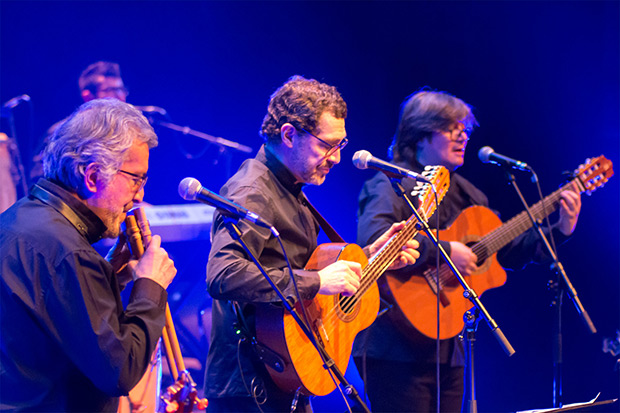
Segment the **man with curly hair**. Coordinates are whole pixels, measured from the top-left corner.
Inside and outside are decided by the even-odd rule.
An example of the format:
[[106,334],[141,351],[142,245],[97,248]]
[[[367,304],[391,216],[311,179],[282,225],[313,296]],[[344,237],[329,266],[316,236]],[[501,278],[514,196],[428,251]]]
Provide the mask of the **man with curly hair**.
[[[321,185],[332,168],[340,162],[340,151],[347,143],[345,126],[346,104],[335,87],[295,75],[272,95],[262,125],[261,134],[265,141],[255,158],[245,161],[237,172],[223,187],[219,193],[258,214],[273,225],[280,234],[293,271],[290,273],[278,241],[269,230],[239,222],[243,240],[285,296],[295,300],[293,276],[297,282],[301,299],[312,299],[318,294],[331,295],[340,294],[351,296],[360,287],[361,265],[355,262],[337,261],[318,271],[302,270],[317,245],[319,225],[302,190],[304,184]],[[205,388],[210,412],[287,411],[311,411],[309,399],[278,389],[252,347],[252,339],[255,335],[255,311],[257,303],[279,303],[278,297],[241,245],[229,235],[221,215],[214,216],[212,247],[207,267],[207,282],[209,294],[213,297],[211,342],[208,356]],[[410,241],[392,266],[398,268],[413,263],[418,256],[416,241]],[[364,250],[368,254],[375,254],[390,236],[402,228],[402,223],[397,223]]]

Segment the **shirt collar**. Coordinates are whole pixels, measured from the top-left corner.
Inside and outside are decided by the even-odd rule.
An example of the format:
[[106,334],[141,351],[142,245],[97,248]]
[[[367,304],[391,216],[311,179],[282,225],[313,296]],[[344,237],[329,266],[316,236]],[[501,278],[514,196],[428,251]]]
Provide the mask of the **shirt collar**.
[[298,196],[302,189],[304,184],[296,182],[296,178],[288,168],[278,159],[276,155],[271,152],[266,145],[263,145],[257,154],[257,158],[260,162],[264,163],[286,189],[294,195]]

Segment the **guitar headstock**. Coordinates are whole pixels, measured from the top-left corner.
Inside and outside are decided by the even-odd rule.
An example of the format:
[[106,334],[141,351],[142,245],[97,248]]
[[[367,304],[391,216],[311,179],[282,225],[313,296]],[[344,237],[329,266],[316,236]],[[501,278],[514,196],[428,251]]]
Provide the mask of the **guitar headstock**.
[[598,157],[586,159],[585,163],[579,166],[575,171],[575,177],[578,178],[583,188],[580,188],[589,195],[598,188],[603,186],[613,175],[613,163],[602,155]]
[[[427,218],[431,216],[436,209],[438,204],[442,201],[450,186],[450,175],[448,169],[442,166],[426,166],[422,174],[422,175],[432,183],[426,183],[418,182],[410,194],[419,198],[419,206],[418,210],[423,217]],[[435,196],[433,196],[433,186],[437,193],[437,203],[435,203]]]

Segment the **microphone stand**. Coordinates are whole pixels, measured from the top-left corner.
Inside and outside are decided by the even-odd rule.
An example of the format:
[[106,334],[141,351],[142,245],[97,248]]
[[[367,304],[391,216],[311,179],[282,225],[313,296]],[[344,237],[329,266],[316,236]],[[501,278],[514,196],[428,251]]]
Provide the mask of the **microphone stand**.
[[[587,312],[581,302],[576,291],[566,273],[563,266],[544,233],[539,221],[535,219],[517,184],[514,176],[507,167],[505,171],[508,180],[515,190],[542,242],[553,261],[551,268],[556,272],[556,279],[549,282],[549,287],[553,294],[552,307],[555,321],[552,328],[553,341],[552,348],[554,372],[553,387],[553,406],[557,408],[562,406],[562,322],[561,318],[562,312],[563,294],[565,290],[573,302],[579,314],[589,331],[593,334],[597,331]],[[537,175],[532,171],[533,175],[533,181],[537,182]]]
[[152,116],[148,116],[151,123],[179,132],[185,135],[189,135],[200,138],[207,141],[218,145],[223,148],[228,148],[247,153],[251,153],[253,152],[252,148],[242,144],[219,137],[215,137],[211,135],[198,131],[194,130],[187,126],[182,126],[166,121],[156,119]]
[[[436,247],[464,290],[463,295],[471,301],[475,308],[474,312],[469,311],[472,317],[471,325],[477,325],[476,317],[476,313],[482,316],[501,346],[508,356],[512,356],[515,351],[495,321],[483,305],[475,291],[469,286],[435,236],[428,224],[420,215],[405,192],[400,180],[391,178],[392,185],[397,195],[403,197],[416,217],[421,228]],[[469,397],[464,411],[471,413],[477,413],[477,402],[475,398],[475,384],[473,380],[474,375],[473,354],[473,347],[475,328],[467,329],[467,333],[465,336],[467,340],[467,357],[466,361],[468,372],[470,378],[468,391]],[[437,287],[439,294],[439,284]]]
[[[282,302],[285,309],[291,314],[293,318],[316,349],[324,362],[324,368],[329,369],[343,386],[345,393],[355,400],[362,408],[365,413],[371,413],[357,391],[347,380],[334,361],[321,344],[315,337],[312,331],[300,316],[292,303],[284,295],[253,254],[242,239],[242,233],[236,224],[239,220],[231,217],[223,216],[225,225],[233,239],[239,242],[243,248],[258,268]],[[277,234],[277,231],[272,226],[272,233]],[[295,276],[291,273],[291,277]]]
[[19,176],[20,184],[20,188],[22,192],[22,196],[28,196],[28,187],[25,172],[19,147],[17,137],[16,129],[15,124],[15,120],[12,108],[2,108],[8,110],[9,112],[8,120],[10,132],[12,136],[9,139],[8,148],[11,155],[12,159],[16,164],[16,166]]

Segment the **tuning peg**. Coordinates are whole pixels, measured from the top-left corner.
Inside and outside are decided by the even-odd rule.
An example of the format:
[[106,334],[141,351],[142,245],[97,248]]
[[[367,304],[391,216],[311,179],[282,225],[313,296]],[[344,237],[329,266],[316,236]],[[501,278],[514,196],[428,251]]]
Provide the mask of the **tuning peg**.
[[200,410],[204,410],[207,408],[208,404],[208,400],[205,398],[201,399],[198,399],[197,402],[197,408]]
[[164,400],[166,404],[166,408],[165,409],[166,413],[172,413],[177,411],[179,407],[178,402],[175,400],[172,401]]

